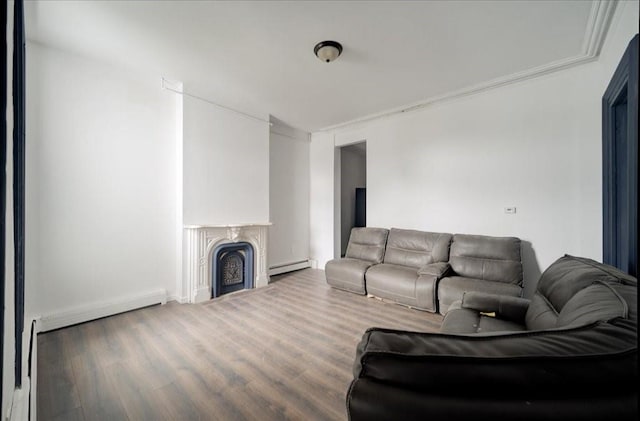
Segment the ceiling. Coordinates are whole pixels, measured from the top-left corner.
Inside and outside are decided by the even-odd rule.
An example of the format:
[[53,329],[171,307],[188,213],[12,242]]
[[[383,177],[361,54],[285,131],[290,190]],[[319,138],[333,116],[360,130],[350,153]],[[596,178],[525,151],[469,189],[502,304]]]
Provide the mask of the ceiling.
[[[25,2],[27,38],[32,41],[103,60],[151,75],[184,82],[185,91],[240,110],[265,117],[270,114],[294,127],[312,131],[416,103],[583,54],[593,6],[591,1],[270,1],[83,1],[75,2],[46,0]],[[313,46],[321,40],[337,40],[345,47],[341,57],[331,63],[323,63],[313,55]]]

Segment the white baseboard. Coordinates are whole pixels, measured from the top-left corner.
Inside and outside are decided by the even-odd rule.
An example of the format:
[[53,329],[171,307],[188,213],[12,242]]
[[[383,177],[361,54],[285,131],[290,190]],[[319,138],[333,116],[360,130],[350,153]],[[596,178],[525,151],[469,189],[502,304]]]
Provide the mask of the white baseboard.
[[281,265],[269,269],[269,276],[277,275],[283,273],[307,268],[311,267],[310,260],[304,260],[306,261],[297,262],[289,264]]
[[29,404],[30,386],[28,382],[25,384],[23,384],[22,388],[18,388],[14,390],[12,403],[11,406],[11,410],[8,416],[8,420],[13,421],[29,421]]
[[[14,389],[11,400],[11,404],[4,420],[9,421],[28,421],[37,419],[36,411],[37,379],[37,334],[39,330],[39,317],[27,318],[26,317],[22,337],[22,374],[21,387]],[[31,362],[29,358],[31,353]]]
[[204,302],[210,300],[212,294],[211,290],[209,286],[204,286],[206,287],[201,287],[197,288],[196,292],[193,298],[193,302],[196,303]]
[[181,304],[184,304],[189,302],[188,297],[183,297],[175,295],[168,295],[167,300],[167,302],[173,301],[177,302]]
[[44,332],[112,315],[156,304],[165,304],[167,300],[167,293],[165,289],[159,289],[145,293],[108,301],[92,303],[67,310],[42,316],[40,322],[40,331]]

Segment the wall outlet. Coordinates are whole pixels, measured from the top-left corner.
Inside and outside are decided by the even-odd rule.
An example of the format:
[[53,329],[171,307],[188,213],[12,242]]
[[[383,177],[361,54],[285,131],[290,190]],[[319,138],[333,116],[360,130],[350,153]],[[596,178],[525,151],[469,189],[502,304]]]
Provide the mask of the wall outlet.
[[515,214],[516,212],[516,207],[505,207],[504,209],[504,213],[507,214]]

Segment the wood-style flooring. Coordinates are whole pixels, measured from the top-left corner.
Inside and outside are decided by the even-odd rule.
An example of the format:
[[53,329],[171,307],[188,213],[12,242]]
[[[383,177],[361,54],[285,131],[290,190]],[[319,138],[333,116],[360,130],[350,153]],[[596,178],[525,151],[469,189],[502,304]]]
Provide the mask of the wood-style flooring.
[[325,282],[324,271],[307,269],[273,277],[269,286],[227,295],[201,304],[180,304],[173,302],[160,306],[154,306],[38,335],[37,419],[41,421],[58,420],[132,420],[136,421],[177,420],[347,420],[345,398],[351,379],[356,346],[366,328],[374,326],[427,332],[439,331],[441,316],[330,288]]

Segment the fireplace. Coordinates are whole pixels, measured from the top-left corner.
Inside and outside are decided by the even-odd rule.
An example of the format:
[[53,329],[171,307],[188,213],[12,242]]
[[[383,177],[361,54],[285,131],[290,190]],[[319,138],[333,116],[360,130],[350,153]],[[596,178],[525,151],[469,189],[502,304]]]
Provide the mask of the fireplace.
[[218,245],[213,251],[212,260],[212,285],[211,298],[215,298],[228,293],[244,289],[248,289],[253,287],[254,272],[253,265],[254,260],[253,253],[253,248],[249,242],[239,242],[237,243],[226,243]]
[[[265,286],[269,283],[267,260],[268,229],[271,223],[262,223],[227,225],[190,225],[184,226],[182,279],[178,287],[178,301],[183,302],[196,303],[209,300],[220,295],[218,291],[228,292],[243,288],[257,288]],[[224,269],[224,264],[215,264],[216,260],[225,256],[230,259],[227,263],[229,271],[227,281],[228,285],[219,289],[216,285],[216,272]],[[242,271],[237,273],[235,268],[242,264]],[[242,273],[242,283],[238,280]],[[244,273],[250,269],[252,273]]]

